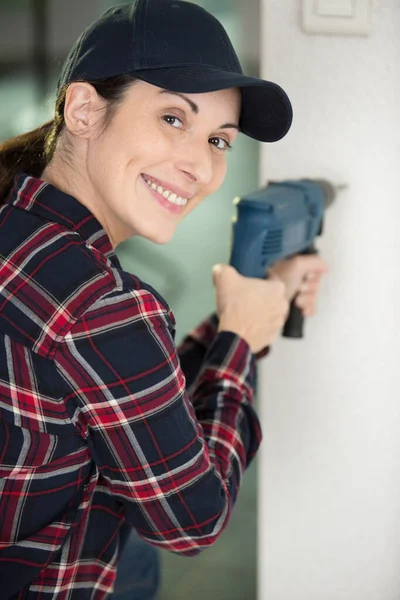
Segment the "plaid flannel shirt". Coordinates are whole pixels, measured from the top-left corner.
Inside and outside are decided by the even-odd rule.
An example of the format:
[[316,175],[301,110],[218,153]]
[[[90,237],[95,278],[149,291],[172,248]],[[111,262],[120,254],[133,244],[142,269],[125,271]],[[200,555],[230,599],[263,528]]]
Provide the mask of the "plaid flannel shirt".
[[36,178],[20,175],[0,213],[0,600],[101,599],[112,593],[118,558],[132,526],[150,544],[184,555],[194,555],[217,540],[228,521],[245,469],[258,449],[261,437],[259,423],[252,406],[256,360],[245,341],[231,332],[217,333],[215,318],[204,323],[187,337],[179,350],[174,346],[174,317],[164,300],[149,286],[123,270],[101,225],[77,199]]

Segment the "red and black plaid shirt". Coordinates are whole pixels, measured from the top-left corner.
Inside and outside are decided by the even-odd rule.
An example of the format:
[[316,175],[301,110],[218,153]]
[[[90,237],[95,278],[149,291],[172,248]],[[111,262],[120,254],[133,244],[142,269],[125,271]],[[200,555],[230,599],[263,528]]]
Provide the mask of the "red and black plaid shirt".
[[230,332],[216,333],[215,319],[204,323],[187,338],[178,351],[174,344],[174,317],[163,299],[149,286],[122,269],[100,224],[80,202],[41,180],[20,175],[0,215],[0,599],[82,599],[100,600],[112,592],[119,555],[131,527],[152,545],[186,555],[194,555],[214,542],[227,524],[244,471],[260,444],[260,425],[252,406],[255,369],[254,357],[245,341]]

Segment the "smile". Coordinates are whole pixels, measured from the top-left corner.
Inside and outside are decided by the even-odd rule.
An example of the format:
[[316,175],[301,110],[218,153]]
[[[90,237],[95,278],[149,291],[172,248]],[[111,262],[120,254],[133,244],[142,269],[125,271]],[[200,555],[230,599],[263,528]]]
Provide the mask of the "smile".
[[155,191],[168,201],[178,206],[185,206],[189,200],[187,198],[183,198],[177,195],[169,190],[164,188],[161,186],[156,184],[148,179],[144,178],[143,179],[151,189]]

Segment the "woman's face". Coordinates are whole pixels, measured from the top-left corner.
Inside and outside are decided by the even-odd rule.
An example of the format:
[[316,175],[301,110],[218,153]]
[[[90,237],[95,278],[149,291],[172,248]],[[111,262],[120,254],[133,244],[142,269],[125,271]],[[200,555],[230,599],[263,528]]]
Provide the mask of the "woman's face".
[[226,171],[226,154],[237,135],[242,96],[237,88],[201,94],[179,94],[170,92],[138,80],[133,84],[103,135],[89,144],[86,159],[87,176],[94,193],[97,215],[110,236],[114,245],[134,235],[140,235],[162,245],[170,240],[179,221],[195,208],[204,198],[217,190],[223,182]]

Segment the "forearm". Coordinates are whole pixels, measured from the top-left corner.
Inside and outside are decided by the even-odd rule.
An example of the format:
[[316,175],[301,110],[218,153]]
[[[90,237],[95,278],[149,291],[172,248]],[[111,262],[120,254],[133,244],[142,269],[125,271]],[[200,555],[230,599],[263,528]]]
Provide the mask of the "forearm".
[[241,471],[246,469],[257,450],[261,439],[260,423],[253,408],[256,370],[254,356],[246,342],[237,335],[227,332],[222,332],[216,334],[205,355],[203,364],[192,390],[191,398],[197,420],[201,423],[208,447],[214,454],[217,460],[223,462],[227,458],[225,454],[229,445],[229,453],[239,459]]

